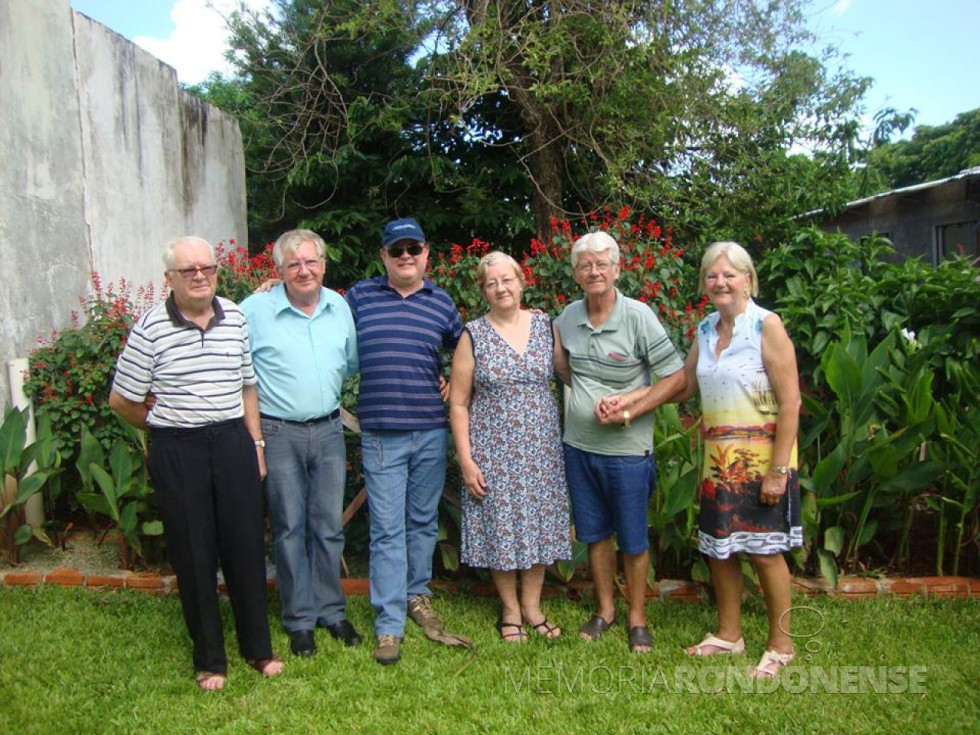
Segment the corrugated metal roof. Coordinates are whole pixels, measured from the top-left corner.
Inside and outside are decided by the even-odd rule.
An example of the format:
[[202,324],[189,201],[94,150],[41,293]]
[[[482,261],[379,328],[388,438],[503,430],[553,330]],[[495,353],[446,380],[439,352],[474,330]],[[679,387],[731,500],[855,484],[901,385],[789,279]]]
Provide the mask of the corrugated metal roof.
[[[842,208],[841,212],[878,200],[893,196],[906,194],[921,191],[940,186],[958,180],[967,178],[980,177],[980,166],[975,166],[961,171],[957,174],[946,178],[905,187],[884,192],[847,203]],[[824,213],[825,209],[819,209],[802,214],[797,217],[810,217]]]

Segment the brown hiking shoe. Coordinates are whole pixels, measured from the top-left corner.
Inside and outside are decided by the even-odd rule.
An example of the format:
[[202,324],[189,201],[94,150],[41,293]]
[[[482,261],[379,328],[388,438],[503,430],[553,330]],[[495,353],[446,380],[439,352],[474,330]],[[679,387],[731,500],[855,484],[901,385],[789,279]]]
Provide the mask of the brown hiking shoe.
[[379,664],[388,665],[396,663],[400,658],[400,648],[401,638],[395,636],[390,634],[384,634],[379,636],[374,650],[373,657]]
[[439,632],[443,630],[445,626],[443,622],[434,611],[431,604],[431,598],[426,595],[419,595],[409,600],[407,610],[409,617],[421,627],[424,631]]

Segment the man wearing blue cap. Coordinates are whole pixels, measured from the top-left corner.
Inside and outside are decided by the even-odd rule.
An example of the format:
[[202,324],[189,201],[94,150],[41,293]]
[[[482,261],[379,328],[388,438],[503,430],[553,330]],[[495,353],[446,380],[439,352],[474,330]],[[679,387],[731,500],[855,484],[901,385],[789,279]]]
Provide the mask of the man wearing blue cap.
[[413,217],[391,220],[383,230],[381,256],[387,274],[358,282],[345,294],[356,324],[360,362],[358,417],[361,429],[362,457],[370,515],[370,599],[376,614],[377,643],[373,658],[385,665],[398,662],[406,617],[411,617],[430,639],[450,645],[472,646],[467,638],[447,632],[432,607],[429,586],[438,528],[437,509],[445,481],[448,427],[442,387],[443,366],[442,349],[453,350],[463,329],[459,312],[447,293],[425,278],[429,250],[421,227]]

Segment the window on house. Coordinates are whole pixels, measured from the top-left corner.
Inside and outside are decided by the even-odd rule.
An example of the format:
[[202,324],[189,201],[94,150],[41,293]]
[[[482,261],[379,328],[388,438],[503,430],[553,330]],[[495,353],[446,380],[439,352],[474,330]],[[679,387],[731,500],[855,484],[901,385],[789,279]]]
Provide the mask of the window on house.
[[953,257],[958,254],[970,255],[975,257],[980,255],[980,220],[967,221],[940,225],[936,227],[936,241],[935,262],[938,263],[942,260]]

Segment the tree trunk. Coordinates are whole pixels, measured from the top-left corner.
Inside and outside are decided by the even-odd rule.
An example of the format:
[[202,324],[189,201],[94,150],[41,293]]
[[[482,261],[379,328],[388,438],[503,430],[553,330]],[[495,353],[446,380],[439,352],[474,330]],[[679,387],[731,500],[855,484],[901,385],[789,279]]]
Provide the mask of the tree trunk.
[[533,134],[528,138],[534,147],[529,156],[528,165],[534,188],[532,203],[532,212],[537,233],[541,238],[550,238],[552,218],[560,218],[563,214],[562,160],[556,143],[538,142],[538,135]]

